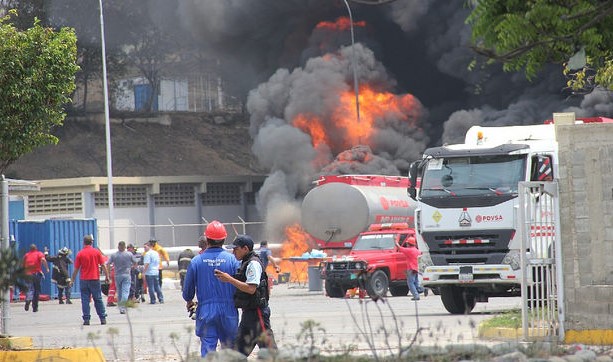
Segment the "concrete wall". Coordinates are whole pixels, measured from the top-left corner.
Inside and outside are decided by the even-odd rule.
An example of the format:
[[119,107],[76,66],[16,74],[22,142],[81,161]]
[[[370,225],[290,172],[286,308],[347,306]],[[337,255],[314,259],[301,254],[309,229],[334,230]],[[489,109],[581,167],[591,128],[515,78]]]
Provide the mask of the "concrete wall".
[[560,153],[560,200],[564,289],[565,327],[567,340],[583,336],[577,340],[586,343],[613,343],[613,124],[583,124],[575,125],[556,126]]

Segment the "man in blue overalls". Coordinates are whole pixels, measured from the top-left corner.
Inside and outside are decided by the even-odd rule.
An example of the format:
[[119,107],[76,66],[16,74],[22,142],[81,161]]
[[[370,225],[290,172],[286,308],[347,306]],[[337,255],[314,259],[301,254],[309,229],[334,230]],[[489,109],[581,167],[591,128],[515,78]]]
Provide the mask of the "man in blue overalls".
[[[234,341],[237,335],[238,321],[238,311],[234,304],[233,298],[236,288],[228,283],[222,283],[215,277],[214,270],[219,270],[232,275],[237,272],[240,262],[233,255],[222,248],[227,235],[226,229],[220,221],[213,221],[207,225],[204,235],[206,237],[208,246],[203,252],[192,259],[186,273],[182,295],[189,312],[196,304],[196,325],[195,334],[201,339],[201,356],[205,357],[208,352],[216,350],[218,340],[223,348],[234,348]],[[197,303],[192,299],[197,296]]]

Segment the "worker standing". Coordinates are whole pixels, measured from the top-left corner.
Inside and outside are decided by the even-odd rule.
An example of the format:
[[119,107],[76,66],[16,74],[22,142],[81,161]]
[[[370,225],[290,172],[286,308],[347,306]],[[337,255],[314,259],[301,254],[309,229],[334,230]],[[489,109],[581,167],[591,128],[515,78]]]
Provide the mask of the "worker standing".
[[265,272],[269,263],[273,266],[276,272],[278,273],[280,272],[280,268],[272,256],[272,252],[268,247],[268,240],[264,240],[260,242],[259,255],[263,268]]
[[409,236],[406,241],[409,247],[400,246],[400,250],[407,258],[407,283],[412,296],[411,300],[420,300],[420,292],[424,291],[419,284],[418,259],[421,253],[416,246],[416,241],[413,236]]
[[187,272],[187,268],[188,268],[194,255],[193,251],[189,248],[186,248],[179,254],[177,262],[179,275],[180,277],[180,281],[181,289],[183,289],[184,281]]
[[99,249],[93,248],[93,237],[90,235],[86,235],[83,240],[84,248],[76,255],[74,266],[74,270],[71,279],[71,286],[80,270],[80,286],[82,310],[83,325],[90,325],[90,298],[93,298],[95,308],[102,325],[106,325],[106,312],[102,297],[101,287],[99,273],[100,265],[105,275],[105,282],[109,280],[108,270],[105,261],[106,261]]
[[215,274],[221,281],[230,283],[237,288],[234,298],[235,307],[243,309],[236,340],[236,349],[246,356],[250,355],[256,344],[261,348],[277,349],[270,321],[270,309],[268,305],[269,294],[268,279],[258,255],[253,250],[254,243],[251,237],[247,235],[239,235],[233,242],[232,246],[235,257],[241,261],[240,267],[235,276],[220,270],[215,270]]
[[31,244],[28,252],[23,256],[23,264],[27,278],[26,279],[26,284],[27,288],[25,310],[29,310],[30,303],[32,303],[32,311],[37,313],[39,304],[39,298],[41,290],[41,282],[44,277],[42,269],[42,265],[44,265],[47,273],[49,273],[49,268],[44,254],[38,250],[35,244]]
[[[201,356],[205,357],[209,352],[215,351],[219,341],[222,347],[233,348],[238,326],[238,312],[234,304],[233,297],[236,289],[230,284],[221,282],[215,277],[214,270],[220,270],[227,273],[234,274],[239,266],[239,261],[230,253],[222,248],[227,235],[226,229],[222,223],[215,220],[208,224],[204,232],[208,246],[199,254],[192,259],[186,274],[182,296],[186,303],[187,310],[195,314],[195,334],[200,337],[201,345]],[[193,301],[194,296],[198,297],[197,302]]]
[[159,253],[160,261],[158,269],[158,282],[161,289],[162,284],[163,272],[162,274],[163,269],[163,265],[162,261],[166,261],[166,267],[169,267],[169,261],[170,263],[169,255],[165,249],[160,245],[156,239],[151,239],[149,242],[151,249]]

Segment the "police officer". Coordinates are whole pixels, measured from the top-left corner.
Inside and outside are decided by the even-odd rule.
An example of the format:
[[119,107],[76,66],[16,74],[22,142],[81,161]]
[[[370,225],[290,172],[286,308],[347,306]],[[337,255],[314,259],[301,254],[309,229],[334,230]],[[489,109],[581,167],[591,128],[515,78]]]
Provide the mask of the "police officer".
[[233,252],[237,259],[242,260],[238,273],[234,277],[221,271],[215,270],[215,275],[222,281],[230,283],[237,288],[234,298],[235,306],[242,309],[242,314],[236,341],[236,349],[247,357],[252,352],[256,344],[261,348],[276,349],[276,345],[270,323],[270,309],[268,305],[268,280],[260,259],[253,249],[254,244],[252,238],[247,235],[239,235],[232,243]]
[[[201,339],[201,356],[205,357],[208,352],[215,351],[219,340],[223,348],[233,348],[238,326],[238,312],[232,299],[236,288],[230,284],[222,283],[215,277],[214,270],[219,270],[226,273],[234,274],[240,265],[239,261],[230,253],[222,248],[227,235],[226,229],[222,223],[215,220],[208,224],[204,234],[207,240],[207,248],[200,254],[193,258],[187,270],[182,293],[183,299],[187,302],[186,306],[189,312],[196,306],[196,325],[195,334]],[[192,299],[197,296],[197,303]]]

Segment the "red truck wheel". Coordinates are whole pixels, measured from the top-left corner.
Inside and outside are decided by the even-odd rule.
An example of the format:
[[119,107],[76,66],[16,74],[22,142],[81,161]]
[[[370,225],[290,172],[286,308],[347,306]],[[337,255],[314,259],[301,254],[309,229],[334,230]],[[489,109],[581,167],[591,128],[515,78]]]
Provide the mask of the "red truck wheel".
[[376,270],[369,279],[366,285],[367,293],[368,291],[369,296],[373,297],[377,296],[378,297],[384,297],[387,295],[389,284],[389,280],[386,273],[381,270]]

